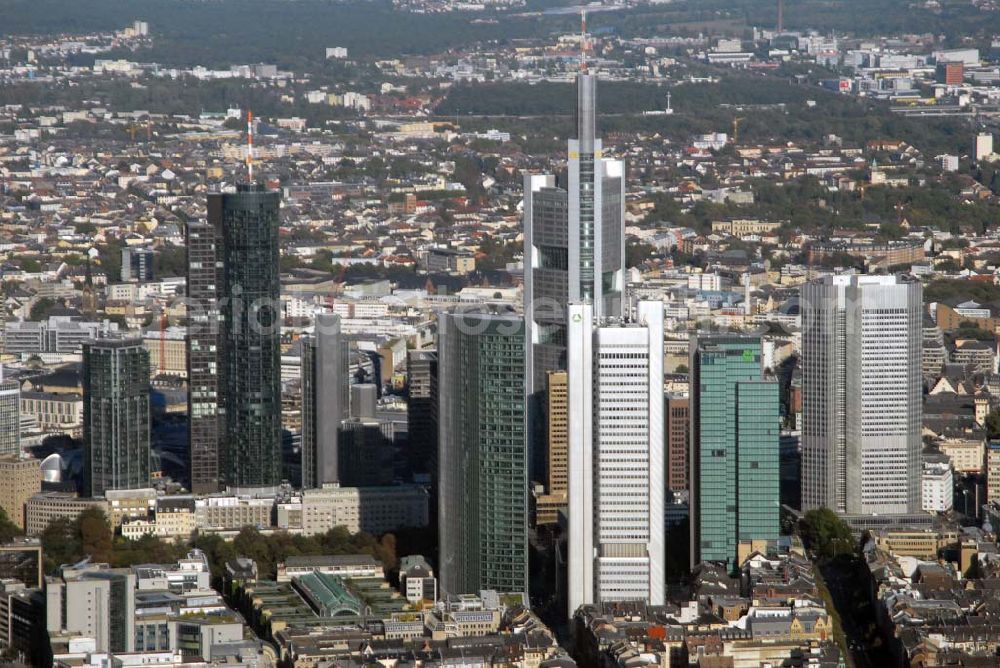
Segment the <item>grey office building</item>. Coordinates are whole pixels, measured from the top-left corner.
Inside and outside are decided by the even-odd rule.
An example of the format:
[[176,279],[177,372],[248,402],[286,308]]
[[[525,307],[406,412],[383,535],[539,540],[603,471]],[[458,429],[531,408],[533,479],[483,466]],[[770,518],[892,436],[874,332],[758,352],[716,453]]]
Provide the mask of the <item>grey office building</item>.
[[74,566],[64,566],[59,575],[46,576],[45,589],[45,630],[52,634],[68,631],[93,639],[99,652],[125,653],[138,650],[135,643],[136,612],[135,607],[136,575],[128,568],[113,569],[104,564],[91,564],[83,562]]
[[921,362],[922,332],[922,289],[920,283],[891,276],[837,275],[804,285],[801,294],[802,332],[802,508],[827,507],[843,515],[898,514],[916,513],[921,511],[922,389]]
[[80,351],[82,344],[92,339],[117,336],[118,325],[106,320],[99,322],[84,321],[74,316],[50,316],[46,321],[16,321],[7,323],[4,332],[4,350],[9,354],[42,353],[74,353]]
[[86,496],[99,496],[110,490],[145,488],[150,482],[149,355],[141,340],[101,340],[87,343],[83,346],[84,454],[84,487]]
[[282,477],[281,432],[279,239],[278,235],[280,194],[255,183],[238,185],[234,191],[210,194],[208,198],[208,222],[215,230],[220,279],[217,286],[220,299],[221,326],[218,341],[222,447],[220,451],[221,477],[227,485],[237,487],[270,487],[280,484]]
[[442,591],[453,594],[491,589],[508,592],[526,592],[528,587],[528,497],[527,446],[525,432],[524,371],[525,364],[523,320],[517,316],[476,313],[444,314],[439,315],[439,565]]
[[341,336],[340,316],[325,313],[316,315],[314,332],[302,338],[301,388],[302,394],[302,484],[303,488],[318,488],[324,484],[338,482],[338,440],[341,421],[345,418],[349,384],[348,356],[345,348],[347,343]]
[[526,391],[529,401],[528,428],[532,445],[533,479],[541,479],[544,474],[544,452],[543,399],[548,371],[566,368],[566,315],[568,302],[588,301],[594,304],[594,318],[621,317],[625,266],[624,233],[625,167],[622,161],[603,157],[602,140],[596,137],[596,75],[582,73],[577,76],[578,99],[577,138],[568,140],[568,169],[566,187],[558,187],[553,174],[529,174],[525,175],[523,218],[525,244],[524,259],[525,331],[527,347]]

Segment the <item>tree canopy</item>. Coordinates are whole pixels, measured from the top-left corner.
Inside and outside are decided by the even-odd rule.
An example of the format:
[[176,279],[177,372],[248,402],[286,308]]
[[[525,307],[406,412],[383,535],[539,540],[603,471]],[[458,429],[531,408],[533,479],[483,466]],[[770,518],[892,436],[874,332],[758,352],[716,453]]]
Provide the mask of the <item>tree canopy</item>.
[[831,510],[827,508],[822,508],[807,511],[800,522],[801,535],[808,548],[812,550],[817,557],[823,560],[829,560],[841,556],[854,554],[857,544],[849,526]]

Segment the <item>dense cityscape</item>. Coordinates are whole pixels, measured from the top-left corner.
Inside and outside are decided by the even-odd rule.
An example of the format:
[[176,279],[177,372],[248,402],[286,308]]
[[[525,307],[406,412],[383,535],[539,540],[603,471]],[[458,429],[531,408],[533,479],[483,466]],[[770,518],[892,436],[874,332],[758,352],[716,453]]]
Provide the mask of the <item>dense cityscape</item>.
[[33,0],[6,0],[0,15],[0,665],[105,668],[679,668],[1000,667],[1000,146],[1000,5],[990,0],[609,0],[581,6],[546,0]]

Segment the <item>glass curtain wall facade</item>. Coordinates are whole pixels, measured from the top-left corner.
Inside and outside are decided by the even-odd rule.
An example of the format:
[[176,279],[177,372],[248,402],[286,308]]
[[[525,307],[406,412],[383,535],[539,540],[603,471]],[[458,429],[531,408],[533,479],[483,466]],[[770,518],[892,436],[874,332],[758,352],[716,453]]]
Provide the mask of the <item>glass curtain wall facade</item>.
[[465,313],[440,315],[439,320],[439,554],[442,590],[454,594],[490,589],[512,592],[528,591],[528,481],[524,391],[524,323],[516,316]]
[[761,342],[759,338],[732,336],[709,337],[693,339],[691,355],[691,496],[692,566],[704,561],[722,562],[734,569],[736,565],[740,541],[774,541],[779,536],[779,390],[777,382],[763,379],[761,360]]

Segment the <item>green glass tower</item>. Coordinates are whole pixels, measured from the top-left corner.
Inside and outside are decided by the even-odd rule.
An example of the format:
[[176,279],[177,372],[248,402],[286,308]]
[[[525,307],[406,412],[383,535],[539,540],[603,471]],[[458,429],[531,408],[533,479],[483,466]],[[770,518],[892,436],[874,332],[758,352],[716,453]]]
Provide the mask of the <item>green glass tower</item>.
[[439,318],[439,565],[442,590],[452,595],[490,589],[506,592],[526,592],[528,587],[528,484],[524,389],[525,349],[523,320],[517,316],[477,313],[441,314]]
[[707,336],[693,339],[691,350],[691,533],[691,566],[704,561],[722,562],[733,568],[737,567],[740,542],[748,544],[777,540],[779,533],[779,391],[778,383],[763,376],[760,338],[736,336]]
[[280,484],[282,476],[281,453],[281,426],[279,260],[279,214],[280,194],[255,183],[238,185],[234,191],[209,194],[208,202],[208,222],[214,228],[219,265],[220,329],[218,340],[219,406],[222,440],[220,467],[225,484],[234,487],[270,487]]

